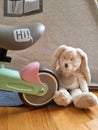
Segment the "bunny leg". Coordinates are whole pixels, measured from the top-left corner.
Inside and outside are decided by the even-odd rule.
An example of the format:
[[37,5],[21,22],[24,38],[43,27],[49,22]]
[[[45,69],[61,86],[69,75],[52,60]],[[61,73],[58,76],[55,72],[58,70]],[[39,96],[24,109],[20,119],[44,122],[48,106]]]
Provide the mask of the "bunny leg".
[[61,89],[55,93],[54,98],[53,96],[53,100],[54,100],[56,104],[63,106],[66,106],[72,103],[72,98],[70,94],[66,89],[63,88]]
[[72,99],[73,99],[73,103],[75,106],[75,107],[83,109],[86,109],[90,107],[94,106],[98,104],[98,99],[96,95],[90,92],[83,92],[79,89],[75,89],[71,91]]

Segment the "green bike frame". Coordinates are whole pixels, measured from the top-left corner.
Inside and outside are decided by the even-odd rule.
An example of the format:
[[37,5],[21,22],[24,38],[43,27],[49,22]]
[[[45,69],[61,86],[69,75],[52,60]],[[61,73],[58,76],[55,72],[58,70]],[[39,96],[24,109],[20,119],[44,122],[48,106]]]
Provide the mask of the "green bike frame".
[[38,96],[42,96],[46,94],[48,90],[48,87],[42,84],[39,84],[26,81],[22,79],[19,72],[15,70],[8,69],[4,67],[4,62],[0,62],[0,90],[11,91],[13,92],[24,93],[30,94]]

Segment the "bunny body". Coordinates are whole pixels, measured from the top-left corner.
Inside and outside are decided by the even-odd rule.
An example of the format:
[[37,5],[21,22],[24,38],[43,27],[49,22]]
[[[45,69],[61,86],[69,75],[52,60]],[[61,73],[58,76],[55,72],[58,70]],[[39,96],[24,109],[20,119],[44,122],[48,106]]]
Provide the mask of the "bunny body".
[[74,106],[78,108],[87,108],[98,104],[98,101],[97,96],[90,92],[89,91],[88,87],[88,83],[90,83],[91,79],[90,71],[88,65],[88,61],[87,56],[84,51],[78,48],[69,47],[64,45],[60,45],[56,50],[53,55],[51,63],[51,68],[57,75],[60,83],[60,87],[59,91],[56,92],[54,97],[54,101],[59,105],[66,106],[72,103],[73,101]]

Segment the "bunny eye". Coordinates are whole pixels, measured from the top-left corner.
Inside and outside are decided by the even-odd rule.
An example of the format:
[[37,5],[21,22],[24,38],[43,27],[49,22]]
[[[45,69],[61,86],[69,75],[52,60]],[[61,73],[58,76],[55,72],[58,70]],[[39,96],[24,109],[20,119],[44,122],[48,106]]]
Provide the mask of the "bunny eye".
[[73,61],[73,58],[69,59],[72,61]]

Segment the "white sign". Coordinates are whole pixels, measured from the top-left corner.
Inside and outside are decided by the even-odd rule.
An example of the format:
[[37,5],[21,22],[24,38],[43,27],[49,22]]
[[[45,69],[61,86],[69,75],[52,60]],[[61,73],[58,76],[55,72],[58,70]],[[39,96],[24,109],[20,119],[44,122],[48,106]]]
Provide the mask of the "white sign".
[[16,42],[26,42],[32,40],[33,43],[33,38],[32,37],[29,29],[27,28],[23,28],[21,29],[15,29],[14,32],[14,38]]

